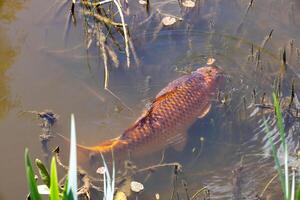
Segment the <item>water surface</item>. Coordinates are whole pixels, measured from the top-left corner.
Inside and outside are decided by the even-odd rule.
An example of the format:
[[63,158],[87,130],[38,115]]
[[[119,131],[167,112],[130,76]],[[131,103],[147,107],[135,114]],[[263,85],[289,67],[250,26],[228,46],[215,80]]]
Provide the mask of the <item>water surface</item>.
[[[210,113],[203,119],[197,121],[189,130],[189,142],[183,152],[167,151],[166,161],[180,161],[184,167],[184,174],[180,175],[178,183],[179,198],[185,198],[182,180],[188,182],[188,191],[190,195],[205,185],[210,189],[212,199],[233,199],[250,198],[260,193],[263,187],[274,174],[272,160],[268,155],[270,149],[261,126],[261,115],[250,116],[254,109],[245,109],[254,101],[259,102],[264,92],[269,100],[275,87],[273,83],[279,75],[283,77],[281,88],[283,97],[289,96],[292,82],[295,81],[296,94],[299,94],[300,55],[298,39],[300,34],[299,13],[300,5],[295,1],[268,0],[256,2],[247,13],[248,1],[217,0],[213,1],[198,1],[197,6],[191,9],[180,8],[177,1],[152,1],[149,14],[144,8],[134,1],[129,4],[130,15],[126,18],[140,64],[138,65],[132,60],[130,68],[126,67],[125,53],[117,51],[120,63],[117,69],[110,61],[110,77],[109,88],[120,98],[122,102],[103,89],[103,62],[94,39],[89,50],[85,49],[84,19],[77,8],[77,25],[70,28],[66,35],[66,24],[69,4],[64,5],[43,0],[21,1],[14,3],[4,0],[0,4],[0,130],[2,138],[0,146],[2,162],[0,171],[3,179],[0,186],[0,199],[21,199],[26,197],[27,187],[25,181],[23,155],[25,147],[29,148],[32,158],[44,158],[39,138],[41,131],[36,116],[24,111],[42,111],[48,108],[60,116],[54,128],[55,131],[67,136],[69,131],[69,118],[71,113],[75,113],[79,143],[86,145],[93,145],[103,140],[117,136],[137,118],[143,109],[167,83],[187,72],[205,64],[208,57],[214,57],[227,74],[227,78],[223,103],[215,99]],[[162,199],[169,198],[172,192],[172,169],[162,169],[153,175],[145,184],[145,191],[142,195],[146,199],[153,199],[156,192],[160,193]],[[287,131],[292,136],[289,141],[291,145],[291,155],[298,147],[299,121],[293,122]],[[171,27],[161,27],[160,22],[165,13],[184,18]],[[285,72],[280,74],[283,49],[286,49],[288,66]],[[257,51],[272,30],[272,37],[266,41],[264,48]],[[232,170],[239,170],[241,158],[244,158],[242,171],[233,174]],[[242,182],[236,183],[236,174],[242,176]],[[201,146],[200,137],[205,139]],[[252,99],[254,89],[256,98]],[[123,105],[130,107],[131,112]],[[199,150],[202,154],[197,157]]]

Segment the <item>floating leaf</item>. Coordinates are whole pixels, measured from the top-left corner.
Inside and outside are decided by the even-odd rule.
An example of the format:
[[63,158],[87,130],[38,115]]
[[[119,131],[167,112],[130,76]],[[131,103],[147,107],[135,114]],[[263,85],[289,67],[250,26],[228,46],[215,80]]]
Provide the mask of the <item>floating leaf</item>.
[[147,5],[148,4],[146,0],[139,0],[139,4],[142,5]]
[[30,199],[33,200],[41,200],[41,198],[38,192],[36,181],[35,179],[33,170],[30,158],[29,157],[28,149],[26,147],[25,152],[25,164],[27,180],[29,186],[30,194]]
[[53,157],[51,163],[51,173],[50,190],[50,200],[59,200],[59,192],[58,181],[57,176],[56,163],[55,157]]
[[45,166],[42,162],[41,160],[37,159],[35,161],[37,167],[39,171],[40,176],[44,184],[49,188],[50,188],[50,177],[48,172]]
[[118,191],[115,196],[114,199],[115,200],[127,200],[127,198],[124,192]]
[[101,174],[101,175],[105,174],[106,169],[104,168],[106,167],[101,166],[103,167],[99,167],[96,171],[96,173]]
[[169,26],[175,24],[176,22],[177,21],[175,17],[167,16],[162,19],[162,24],[166,26]]
[[195,7],[195,2],[190,0],[187,0],[182,2],[182,6],[189,8],[191,8]]
[[159,193],[156,193],[155,195],[155,199],[158,200],[160,199],[160,197]]
[[130,187],[131,185],[131,189],[132,191],[137,193],[143,190],[144,190],[144,188],[143,184],[135,181],[132,181]]

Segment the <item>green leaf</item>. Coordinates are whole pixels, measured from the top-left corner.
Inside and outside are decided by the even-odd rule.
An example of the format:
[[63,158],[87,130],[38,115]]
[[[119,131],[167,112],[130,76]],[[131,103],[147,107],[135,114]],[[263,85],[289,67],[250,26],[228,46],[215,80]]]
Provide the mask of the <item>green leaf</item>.
[[68,186],[68,177],[66,177],[65,182],[63,189],[62,196],[62,200],[68,200],[67,194]]
[[285,191],[284,189],[285,198],[286,200],[290,199],[290,195],[289,190],[290,192],[289,179],[288,160],[288,152],[286,139],[284,127],[284,123],[281,110],[280,105],[278,98],[274,92],[273,95],[274,105],[277,122],[277,126],[279,130],[280,137],[281,143],[283,147],[284,151],[284,185]]
[[69,185],[68,176],[65,181],[63,193],[62,198],[62,200],[74,200],[74,197],[72,191],[68,192],[68,183]]
[[[68,192],[67,195],[67,200],[74,200],[75,195],[73,194],[72,190]],[[76,195],[77,195],[77,194],[76,193]]]
[[281,141],[284,147],[286,146],[285,135],[283,119],[281,110],[280,105],[278,98],[275,94],[274,92],[273,95],[274,105],[275,111],[277,122],[277,127],[278,127],[281,139]]
[[300,200],[300,183],[297,188],[296,195],[296,200]]
[[62,198],[62,200],[74,200],[74,196],[72,192],[73,191],[68,192],[68,183],[69,185],[68,176],[65,181],[63,193]]
[[53,157],[51,163],[51,172],[50,189],[50,200],[59,200],[59,189],[57,176],[56,163],[55,157]]
[[271,135],[271,132],[265,118],[264,119],[264,124],[268,140],[271,146],[272,151],[272,155],[274,159],[275,165],[276,168],[279,175],[280,182],[282,191],[285,192],[285,182],[283,170],[281,168],[278,155],[277,156],[277,151],[275,145],[275,144]]
[[50,177],[48,172],[45,166],[42,162],[41,160],[37,159],[35,161],[37,167],[39,171],[40,176],[44,184],[47,185],[48,188],[50,188]]
[[33,170],[30,158],[29,157],[28,149],[26,147],[25,152],[25,165],[27,180],[30,192],[30,199],[33,200],[41,200],[40,194],[38,193],[36,181],[35,179]]
[[74,200],[77,200],[77,155],[76,136],[76,130],[74,114],[71,114],[71,126],[70,147],[69,169],[68,176],[68,180],[69,180],[68,185],[68,189],[67,191],[69,197],[69,194],[75,195],[73,197]]

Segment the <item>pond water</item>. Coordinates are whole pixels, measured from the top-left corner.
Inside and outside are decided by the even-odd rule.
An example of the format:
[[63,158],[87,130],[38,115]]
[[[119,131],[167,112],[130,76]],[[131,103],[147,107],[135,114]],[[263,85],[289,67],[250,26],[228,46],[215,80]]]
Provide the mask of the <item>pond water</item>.
[[[262,127],[262,115],[252,106],[253,102],[260,103],[263,96],[266,102],[270,101],[272,93],[277,88],[276,80],[281,77],[280,91],[283,98],[289,98],[293,82],[295,87],[295,94],[299,96],[300,56],[299,44],[300,36],[300,3],[295,0],[273,0],[255,1],[252,6],[248,0],[198,0],[194,8],[185,8],[179,5],[177,0],[163,1],[158,0],[150,1],[150,10],[148,11],[136,1],[130,1],[125,16],[130,32],[130,38],[134,47],[138,64],[131,53],[131,64],[128,69],[124,51],[120,52],[113,46],[119,62],[118,68],[109,59],[109,88],[114,95],[104,89],[104,67],[102,57],[98,50],[97,41],[85,32],[91,32],[87,20],[81,15],[79,5],[75,6],[76,26],[67,24],[70,4],[43,0],[17,0],[13,2],[9,0],[1,0],[0,5],[0,116],[0,155],[2,159],[0,167],[0,199],[25,199],[27,194],[23,156],[25,147],[29,148],[32,158],[44,158],[39,136],[42,132],[37,117],[28,111],[42,111],[49,109],[60,116],[52,131],[69,136],[70,113],[75,113],[79,144],[94,145],[104,140],[118,136],[137,119],[143,109],[167,83],[200,66],[204,66],[208,57],[213,57],[226,73],[226,85],[220,99],[213,102],[212,111],[204,118],[198,120],[188,131],[188,143],[182,152],[176,152],[170,148],[166,152],[165,162],[179,161],[183,166],[184,173],[179,175],[176,184],[177,191],[175,199],[187,199],[183,182],[187,184],[188,195],[192,196],[196,191],[205,186],[209,189],[211,199],[253,199],[276,173],[265,134]],[[171,196],[173,188],[173,169],[165,168],[156,171],[144,184],[145,190],[139,199],[153,199],[158,192],[163,200]],[[295,116],[286,129],[291,155],[295,155],[299,140],[299,117]],[[161,20],[166,14],[184,19],[170,26],[161,26]],[[274,139],[279,138],[274,126],[273,115],[271,111],[267,116],[272,128]],[[279,184],[275,182],[265,195],[279,194]],[[115,39],[123,46],[124,42],[119,34]],[[86,45],[90,36],[92,40],[87,50]],[[143,183],[143,177],[135,177]],[[270,199],[282,199],[277,195]],[[205,198],[200,195],[198,199]],[[156,160],[161,160],[159,155]]]

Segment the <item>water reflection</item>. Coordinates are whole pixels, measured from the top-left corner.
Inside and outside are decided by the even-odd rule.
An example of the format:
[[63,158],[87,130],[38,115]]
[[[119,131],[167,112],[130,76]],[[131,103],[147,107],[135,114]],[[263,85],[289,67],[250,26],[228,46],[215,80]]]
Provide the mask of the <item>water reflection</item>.
[[7,29],[9,28],[9,24],[16,19],[16,13],[23,8],[24,2],[20,0],[16,1],[2,0],[4,1],[0,1],[0,58],[1,61],[0,66],[0,119],[3,118],[14,105],[15,104],[11,99],[10,91],[8,81],[9,83],[9,78],[7,74],[7,70],[12,66],[18,53],[18,48],[11,44]]
[[0,3],[0,19],[2,22],[9,23],[15,20],[16,18],[16,13],[21,10],[23,9],[24,5],[25,4],[27,0],[16,0],[12,1],[6,0],[1,0]]

